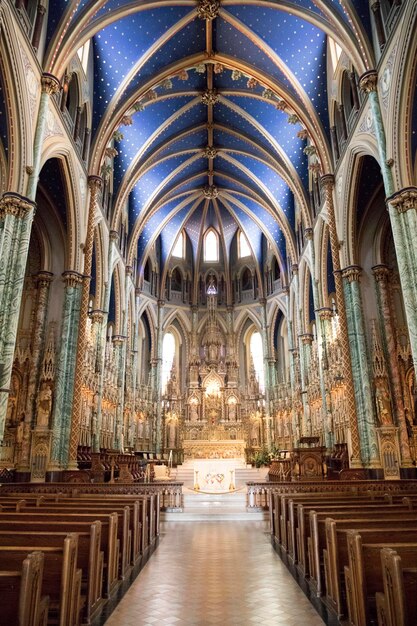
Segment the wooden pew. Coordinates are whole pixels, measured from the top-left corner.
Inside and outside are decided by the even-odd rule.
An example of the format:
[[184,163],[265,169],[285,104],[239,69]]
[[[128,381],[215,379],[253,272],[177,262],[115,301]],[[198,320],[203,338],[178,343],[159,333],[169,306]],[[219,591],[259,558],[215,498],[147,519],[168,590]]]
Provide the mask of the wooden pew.
[[385,543],[402,541],[411,543],[417,539],[417,519],[407,520],[401,517],[396,520],[373,519],[337,520],[329,518],[325,519],[326,541],[326,549],[323,549],[326,586],[326,603],[335,613],[339,620],[346,612],[346,604],[343,596],[344,584],[344,567],[348,565],[347,533],[353,529],[360,533],[364,542],[369,543]]
[[49,597],[41,595],[43,578],[44,556],[42,552],[32,552],[26,556],[22,562],[20,569],[11,571],[3,569],[0,572],[0,598],[4,598],[1,604],[1,623],[11,626],[46,626],[48,618]]
[[384,592],[376,592],[376,602],[378,621],[378,626],[415,626],[417,622],[417,567],[407,568],[403,567],[403,561],[397,552],[390,548],[383,548],[381,551],[381,561]]
[[[100,550],[101,536],[101,522],[97,521],[90,525],[90,532],[77,532],[78,543],[77,560],[77,566],[82,572],[82,585],[81,590],[84,622],[89,624],[102,607],[103,554]],[[36,546],[61,547],[67,534],[66,532],[32,531],[29,523],[26,531],[16,531],[13,524],[11,531],[0,530],[0,546]]]
[[376,593],[383,591],[383,580],[381,558],[381,549],[390,548],[396,551],[401,558],[403,567],[408,568],[415,568],[417,564],[417,543],[392,543],[364,544],[360,534],[352,530],[347,532],[347,537],[349,561],[349,566],[345,568],[345,579],[350,626],[368,626],[376,616]]
[[[44,505],[37,509],[35,514],[64,515],[82,517],[88,515],[93,517],[92,521],[101,515],[108,515],[115,512],[118,516],[118,537],[120,549],[120,560],[119,564],[120,570],[120,576],[123,580],[128,574],[129,567],[131,562],[131,555],[132,533],[130,527],[130,510],[129,506],[119,506],[115,504],[108,507],[97,504],[74,505],[58,503],[53,505]],[[22,507],[20,511],[26,513],[33,509],[33,507]],[[78,513],[73,513],[75,509]]]
[[103,554],[103,597],[109,597],[116,590],[118,579],[119,541],[117,537],[118,533],[118,518],[117,513],[88,515],[82,514],[46,514],[37,513],[0,513],[0,531],[10,531],[11,526],[15,530],[25,531],[30,527],[31,531],[41,533],[45,531],[56,532],[88,532],[92,524],[96,521],[101,521],[101,539],[100,550]]
[[[50,600],[49,611],[49,622],[56,615],[59,626],[78,626],[80,619],[81,570],[77,569],[77,534],[69,534],[64,539],[61,547],[35,546],[36,551],[40,550],[44,556],[44,564],[42,584],[42,593],[49,596]],[[0,546],[0,571],[6,568],[20,570],[28,554],[34,548],[25,546]]]

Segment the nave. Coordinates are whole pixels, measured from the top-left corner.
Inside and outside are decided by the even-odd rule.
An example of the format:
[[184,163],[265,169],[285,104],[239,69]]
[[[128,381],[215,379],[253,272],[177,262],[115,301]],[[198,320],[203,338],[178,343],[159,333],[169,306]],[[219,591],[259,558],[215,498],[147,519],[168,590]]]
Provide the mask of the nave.
[[271,546],[269,530],[266,522],[243,522],[217,521],[190,523],[162,523],[159,546],[120,603],[107,621],[105,626],[142,626],[153,625],[204,626],[214,624],[226,626],[248,626],[255,624],[273,626],[320,626],[324,623],[288,571]]

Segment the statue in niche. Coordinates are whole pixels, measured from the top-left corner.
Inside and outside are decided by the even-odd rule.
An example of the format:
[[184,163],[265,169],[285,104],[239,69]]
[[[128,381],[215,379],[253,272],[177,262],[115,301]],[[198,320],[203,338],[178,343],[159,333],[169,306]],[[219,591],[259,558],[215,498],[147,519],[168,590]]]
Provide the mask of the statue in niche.
[[228,417],[229,421],[236,421],[236,404],[235,402],[231,402],[229,405],[228,410]]
[[376,381],[375,398],[378,420],[380,426],[393,425],[391,408],[391,404],[388,391],[385,384],[383,380]]
[[144,433],[144,424],[143,420],[140,420],[138,423],[138,433],[137,435],[138,439],[143,439]]
[[175,449],[176,445],[176,421],[173,419],[171,419],[168,424],[168,448]]
[[149,439],[150,435],[150,427],[149,420],[146,420],[145,425],[144,433],[144,437],[145,439]]
[[24,435],[24,428],[25,416],[26,415],[22,414],[16,431],[16,444],[22,444]]
[[190,403],[190,421],[194,422],[197,421],[198,421],[198,410],[197,405],[196,403],[192,403],[191,405]]
[[37,426],[42,427],[48,427],[52,408],[52,390],[50,386],[44,384],[41,388],[38,398],[37,403]]

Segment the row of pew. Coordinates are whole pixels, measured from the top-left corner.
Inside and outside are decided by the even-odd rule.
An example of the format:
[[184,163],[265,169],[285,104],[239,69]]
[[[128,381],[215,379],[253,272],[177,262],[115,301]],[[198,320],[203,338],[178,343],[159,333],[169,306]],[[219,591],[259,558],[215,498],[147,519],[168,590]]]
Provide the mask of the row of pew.
[[0,623],[9,626],[44,626],[48,625],[71,626],[96,623],[108,603],[118,597],[121,584],[140,569],[156,546],[159,534],[160,498],[158,493],[150,495],[115,495],[79,494],[71,496],[64,494],[8,493],[2,494],[0,490],[0,595],[2,602]]
[[349,626],[417,626],[417,493],[376,493],[371,491],[364,493],[343,493],[337,492],[280,494],[279,488],[270,490],[270,521],[272,541],[275,548],[294,575],[315,601],[316,605],[329,624],[345,624]]

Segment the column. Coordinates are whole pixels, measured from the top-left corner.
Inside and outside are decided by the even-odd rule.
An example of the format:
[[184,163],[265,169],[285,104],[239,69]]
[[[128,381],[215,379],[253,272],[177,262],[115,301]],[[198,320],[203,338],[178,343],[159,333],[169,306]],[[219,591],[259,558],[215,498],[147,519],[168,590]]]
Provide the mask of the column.
[[54,403],[52,418],[52,428],[53,432],[51,458],[49,471],[65,469],[69,460],[71,426],[73,415],[74,382],[77,356],[77,341],[82,283],[83,277],[78,272],[68,271],[63,274],[65,290],[60,342],[60,351],[57,370]]
[[382,333],[383,344],[388,371],[395,422],[399,428],[401,458],[403,467],[412,467],[412,462],[408,437],[400,373],[397,355],[397,347],[396,343],[394,322],[392,314],[389,286],[390,269],[384,265],[379,265],[372,268],[375,280],[378,304],[378,310],[380,321],[380,326]]
[[[25,410],[24,439],[29,439],[30,435],[30,431],[35,422],[36,412],[36,394],[38,387],[40,376],[40,371],[42,360],[42,356],[45,346],[45,330],[47,315],[47,309],[50,285],[53,278],[53,274],[42,270],[35,278],[37,285],[37,298],[33,324],[31,343],[32,360],[29,375],[27,391],[27,400]],[[22,446],[22,454],[19,466],[19,471],[29,471],[29,446]]]
[[380,467],[379,455],[376,428],[375,409],[371,389],[371,376],[369,366],[361,296],[359,282],[360,275],[362,270],[357,266],[350,266],[341,271],[344,282],[344,287],[348,330],[352,355],[352,370],[356,397],[359,401],[357,407],[358,423],[361,442],[362,458],[369,467]]
[[99,402],[100,379],[104,368],[103,363],[103,352],[102,348],[103,338],[103,333],[105,336],[105,329],[104,320],[107,319],[103,310],[93,310],[91,313],[91,318],[95,341],[95,394],[93,416],[92,437],[91,442],[92,452],[98,453],[100,449],[101,425],[101,410],[99,411],[100,400]]
[[121,450],[124,446],[124,422],[123,418],[124,406],[124,391],[125,387],[124,380],[125,375],[126,347],[126,336],[122,335],[115,335],[113,338],[113,344],[116,350],[117,376],[117,399],[116,416],[114,438],[114,448]]
[[355,395],[353,382],[352,369],[347,323],[342,277],[340,271],[340,263],[339,252],[340,246],[336,226],[334,204],[333,200],[334,176],[329,174],[322,177],[320,182],[324,190],[327,210],[330,238],[332,261],[334,272],[336,296],[340,326],[340,330],[343,358],[343,372],[345,379],[345,385],[349,415],[349,420],[350,440],[349,445],[350,467],[361,467],[360,445]]
[[32,39],[32,45],[35,51],[37,52],[39,45],[41,36],[45,13],[46,13],[46,8],[39,2],[37,9],[35,24]]
[[19,312],[24,280],[31,229],[35,208],[34,202],[18,194],[6,193],[0,201],[0,442],[3,437],[6,415],[10,380],[13,364]]
[[360,89],[368,94],[371,107],[379,151],[381,172],[383,179],[397,259],[409,334],[414,368],[417,374],[417,318],[415,314],[417,307],[417,284],[415,280],[415,275],[417,267],[417,251],[413,238],[417,219],[415,210],[411,211],[408,209],[417,209],[417,188],[413,187],[404,189],[395,193],[394,180],[386,152],[386,140],[377,90],[377,83],[378,75],[374,69],[363,74],[359,82]]
[[378,41],[379,46],[381,51],[384,47],[386,42],[384,27],[381,10],[380,2],[377,0],[371,4],[371,9],[374,16],[374,20],[375,24]]
[[267,449],[271,451],[273,439],[271,424],[271,412],[270,399],[271,383],[269,373],[269,343],[266,304],[266,299],[260,299],[259,303],[261,307],[261,332],[263,344],[264,370],[265,389],[264,393],[265,397],[265,411],[264,415],[266,436]]
[[162,363],[162,352],[163,330],[163,308],[166,303],[162,300],[158,300],[157,321],[157,343],[156,348],[157,352],[156,357],[157,362],[156,365],[156,382],[155,380],[156,402],[155,436],[156,452],[158,454],[162,452],[162,407],[161,402],[162,390],[161,385]]
[[102,178],[95,176],[89,176],[88,181],[90,195],[86,236],[84,248],[84,274],[82,284],[77,348],[76,355],[76,364],[74,386],[73,408],[72,412],[71,433],[69,456],[69,469],[73,470],[77,469],[77,454],[80,430],[82,405],[82,389],[84,377],[85,356],[87,336],[87,323],[91,278],[94,237],[95,223],[95,213],[98,196],[102,183]]

